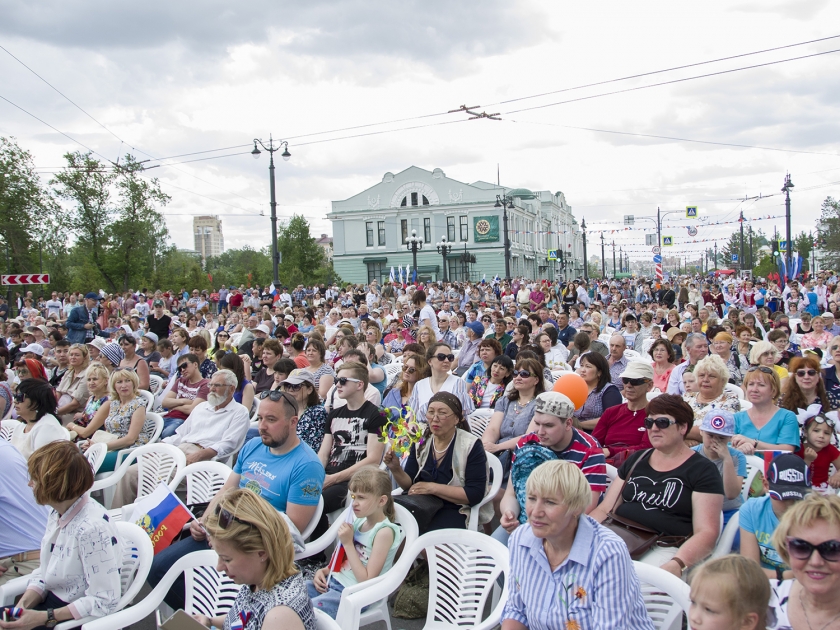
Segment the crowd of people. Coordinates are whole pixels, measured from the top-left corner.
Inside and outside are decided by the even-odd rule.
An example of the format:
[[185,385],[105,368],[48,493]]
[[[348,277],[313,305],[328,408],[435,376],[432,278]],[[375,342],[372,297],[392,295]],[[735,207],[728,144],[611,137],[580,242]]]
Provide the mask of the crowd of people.
[[[223,288],[217,291],[169,291],[20,296],[14,312],[0,299],[0,417],[18,420],[0,451],[8,470],[0,495],[0,582],[31,574],[18,621],[0,622],[0,628],[26,629],[113,611],[120,594],[117,552],[93,552],[89,540],[120,542],[104,508],[88,495],[93,481],[84,453],[97,443],[108,449],[100,471],[113,471],[123,452],[156,439],[156,424],[147,413],[160,408],[164,423],[158,439],[184,451],[187,463],[222,460],[233,468],[227,482],[181,539],[156,555],[148,579],[154,587],[180,557],[201,549],[216,549],[220,568],[244,586],[226,619],[199,618],[206,626],[314,629],[314,607],[335,617],[344,589],[390,569],[404,536],[395,518],[395,502],[410,511],[422,532],[466,528],[471,521],[510,550],[510,588],[501,628],[651,628],[631,557],[692,582],[692,628],[840,628],[835,579],[840,581],[840,452],[837,448],[840,350],[838,277],[828,271],[802,283],[683,277],[661,283],[643,279],[584,281],[510,281],[303,287]],[[294,564],[293,538],[312,522],[321,498],[325,506],[313,538],[330,527],[326,515],[351,506],[354,519],[338,529],[347,557],[336,570]],[[408,411],[424,434],[401,456],[379,438],[389,418]],[[138,494],[136,464],[119,481],[111,507],[130,504]],[[709,561],[724,527],[738,516],[734,554]],[[184,607],[185,585],[180,578],[165,597],[172,608]],[[501,490],[487,502],[494,457],[503,471]],[[743,490],[749,461],[765,462],[748,493]],[[578,374],[580,401],[563,384],[568,374]],[[561,594],[547,607],[544,594],[553,589]]]

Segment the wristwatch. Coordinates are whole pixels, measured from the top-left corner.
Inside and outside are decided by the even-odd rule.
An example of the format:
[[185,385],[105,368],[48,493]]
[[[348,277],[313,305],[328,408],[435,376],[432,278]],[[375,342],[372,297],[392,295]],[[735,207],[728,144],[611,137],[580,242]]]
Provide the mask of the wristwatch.
[[44,625],[48,628],[54,628],[58,622],[56,618],[55,619],[54,609],[48,607],[47,611],[47,620]]
[[683,573],[686,571],[687,567],[686,563],[680,558],[676,556],[675,556],[671,559],[679,565],[681,569],[681,573]]

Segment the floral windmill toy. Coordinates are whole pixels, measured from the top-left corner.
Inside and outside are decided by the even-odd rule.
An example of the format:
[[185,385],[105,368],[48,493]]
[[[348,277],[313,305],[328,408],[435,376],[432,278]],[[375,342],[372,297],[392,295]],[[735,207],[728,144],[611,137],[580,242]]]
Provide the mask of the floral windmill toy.
[[415,413],[410,407],[402,406],[399,410],[395,407],[386,408],[383,413],[387,421],[381,431],[379,440],[386,443],[387,447],[399,457],[403,458],[408,454],[413,444],[422,444],[424,440],[422,427],[415,421]]

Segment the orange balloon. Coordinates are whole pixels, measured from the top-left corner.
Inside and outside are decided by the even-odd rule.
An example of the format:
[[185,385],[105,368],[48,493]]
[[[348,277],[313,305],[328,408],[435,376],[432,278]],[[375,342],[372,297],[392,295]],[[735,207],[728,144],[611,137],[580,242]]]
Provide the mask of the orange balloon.
[[566,395],[574,404],[576,409],[580,409],[585,402],[588,396],[588,387],[585,381],[580,375],[573,373],[567,373],[558,378],[553,387],[553,391]]

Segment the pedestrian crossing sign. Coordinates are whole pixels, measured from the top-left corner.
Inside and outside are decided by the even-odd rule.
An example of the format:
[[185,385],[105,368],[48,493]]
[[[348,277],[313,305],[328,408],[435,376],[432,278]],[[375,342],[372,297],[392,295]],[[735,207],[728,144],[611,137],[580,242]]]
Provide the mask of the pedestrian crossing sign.
[[671,236],[662,236],[662,246],[673,246],[673,237]]
[[686,218],[697,218],[697,207],[695,206],[686,206]]
[[547,255],[547,259],[550,260],[557,260],[558,256],[557,255],[557,250],[555,249],[551,249],[553,250],[548,250]]

